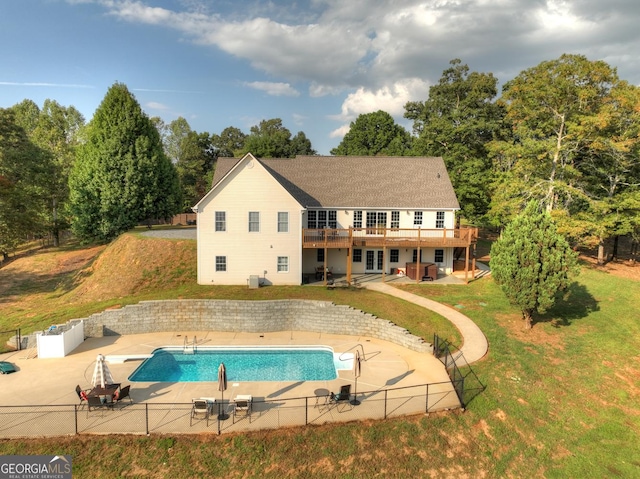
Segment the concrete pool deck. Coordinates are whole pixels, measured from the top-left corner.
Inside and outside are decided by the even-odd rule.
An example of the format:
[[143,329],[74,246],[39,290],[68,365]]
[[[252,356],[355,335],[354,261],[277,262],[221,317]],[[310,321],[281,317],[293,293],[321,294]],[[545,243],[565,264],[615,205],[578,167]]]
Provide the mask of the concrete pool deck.
[[[1,376],[0,405],[57,405],[79,403],[74,387],[89,388],[97,355],[145,355],[162,346],[183,346],[185,335],[190,342],[196,336],[198,345],[253,346],[321,345],[332,347],[336,353],[353,352],[360,344],[364,350],[362,373],[357,382],[357,391],[362,392],[432,383],[445,383],[450,381],[442,363],[430,354],[414,352],[392,343],[372,338],[297,331],[285,331],[269,333],[217,332],[201,332],[186,331],[89,338],[64,358],[39,359],[35,358],[27,359],[27,350],[0,355],[0,360],[13,362],[18,372]],[[108,363],[115,381],[124,384],[131,384],[131,397],[135,403],[190,403],[192,398],[205,397],[221,398],[216,382],[188,383],[153,383],[131,382],[126,378],[141,364],[142,358],[123,362]],[[277,382],[230,382],[224,394],[225,401],[244,394],[267,400],[307,397],[313,397],[317,388],[337,392],[343,384],[355,384],[353,370],[340,370],[338,379],[327,381]],[[455,395],[451,395],[451,404],[442,404],[448,408],[460,407],[454,401]]]

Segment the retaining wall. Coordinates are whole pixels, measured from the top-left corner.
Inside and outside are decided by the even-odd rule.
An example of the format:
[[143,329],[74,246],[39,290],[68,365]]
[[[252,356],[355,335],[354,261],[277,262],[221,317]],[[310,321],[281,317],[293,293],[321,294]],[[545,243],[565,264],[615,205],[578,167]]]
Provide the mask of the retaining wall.
[[92,337],[178,331],[207,331],[270,332],[294,330],[347,335],[364,336],[389,341],[414,351],[432,353],[432,345],[391,322],[353,308],[324,301],[300,300],[247,301],[227,300],[167,300],[163,301],[146,301],[112,310],[108,310],[92,315],[84,320],[85,336]]

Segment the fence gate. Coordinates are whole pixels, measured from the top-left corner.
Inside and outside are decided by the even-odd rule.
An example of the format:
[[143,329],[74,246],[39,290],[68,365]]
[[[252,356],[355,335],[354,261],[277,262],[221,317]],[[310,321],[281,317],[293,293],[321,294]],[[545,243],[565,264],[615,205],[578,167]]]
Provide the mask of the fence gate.
[[20,329],[15,329],[17,330],[0,331],[0,353],[4,353],[16,351],[21,349],[21,344]]

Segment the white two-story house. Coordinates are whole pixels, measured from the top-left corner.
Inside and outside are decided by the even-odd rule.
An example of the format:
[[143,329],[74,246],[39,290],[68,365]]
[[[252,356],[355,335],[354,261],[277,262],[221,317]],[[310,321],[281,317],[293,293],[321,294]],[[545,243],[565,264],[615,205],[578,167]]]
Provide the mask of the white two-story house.
[[417,281],[426,280],[453,273],[454,259],[463,261],[466,273],[477,236],[476,228],[456,228],[455,214],[459,205],[442,158],[428,157],[371,157],[299,156],[293,159],[258,159],[248,153],[242,158],[219,158],[211,189],[193,208],[197,215],[198,284],[221,285],[248,284],[250,278],[258,277],[261,284],[297,285],[312,281],[341,277],[348,281],[363,274],[406,275]]

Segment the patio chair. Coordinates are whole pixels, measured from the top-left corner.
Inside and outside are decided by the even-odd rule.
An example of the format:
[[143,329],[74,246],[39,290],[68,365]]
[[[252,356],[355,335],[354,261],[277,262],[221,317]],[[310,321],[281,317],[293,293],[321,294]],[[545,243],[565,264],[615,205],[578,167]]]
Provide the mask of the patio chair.
[[80,403],[78,404],[81,404],[88,399],[87,394],[88,390],[83,390],[78,384],[75,389],[76,393],[78,396]]
[[243,416],[249,418],[249,422],[251,422],[252,399],[252,395],[237,395],[234,401],[234,407],[233,411],[234,419],[238,416]]
[[116,404],[120,404],[125,398],[129,398],[130,404],[133,404],[133,401],[130,395],[130,385],[128,385],[120,389],[119,393],[117,393],[117,396],[113,398],[116,400]]
[[87,412],[87,416],[92,410],[99,409],[103,410],[106,409],[112,409],[114,404],[113,402],[103,402],[103,398],[99,396],[89,396],[87,399],[87,405],[88,407]]
[[340,392],[336,393],[331,393],[329,400],[329,405],[338,406],[341,404],[350,405],[350,396],[351,384],[341,386]]
[[194,419],[200,418],[205,419],[208,426],[210,416],[212,408],[212,402],[208,400],[204,399],[192,399],[192,407],[190,419],[190,426],[192,426]]

